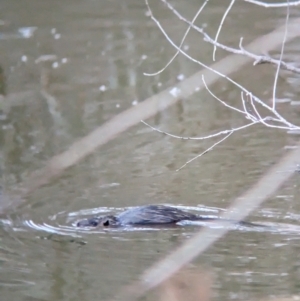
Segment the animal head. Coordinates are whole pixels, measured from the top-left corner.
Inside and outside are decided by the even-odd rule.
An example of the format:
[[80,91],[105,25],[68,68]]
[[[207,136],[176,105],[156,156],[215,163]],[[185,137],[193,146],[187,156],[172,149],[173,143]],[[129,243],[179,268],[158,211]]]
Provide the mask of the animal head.
[[104,226],[102,227],[114,226],[118,225],[118,221],[116,217],[114,216],[101,216],[99,217],[94,217],[82,220],[77,223],[77,227],[93,227]]

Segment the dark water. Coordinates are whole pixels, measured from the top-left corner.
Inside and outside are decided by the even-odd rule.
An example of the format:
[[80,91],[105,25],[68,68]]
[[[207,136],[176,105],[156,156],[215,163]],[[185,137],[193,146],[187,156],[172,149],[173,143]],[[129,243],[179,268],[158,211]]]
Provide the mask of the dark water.
[[[231,200],[257,180],[299,137],[284,132],[257,126],[235,134],[217,148],[178,172],[174,170],[211,145],[213,141],[187,142],[154,133],[142,124],[138,124],[65,173],[57,180],[33,193],[28,200],[28,205],[3,218],[0,239],[0,286],[1,300],[100,300],[114,295],[122,286],[130,283],[146,268],[192,236],[198,229],[194,227],[156,230],[78,231],[74,226],[76,219],[92,213],[107,212],[116,208],[153,203],[169,203],[215,215],[220,213],[230,204]],[[154,77],[144,77],[142,72],[155,72],[164,66],[175,52],[150,19],[143,1],[68,1],[0,0],[0,62],[1,126],[0,137],[1,187],[9,192],[32,171],[43,166],[48,159],[66,149],[70,144],[124,110],[160,91],[177,83],[182,76],[187,77],[198,71],[198,66],[179,56],[163,73]],[[269,296],[298,294],[300,290],[300,237],[296,227],[299,223],[299,175],[295,174],[294,178],[280,191],[253,214],[250,220],[279,224],[278,231],[254,231],[250,229],[235,229],[193,263],[211,269],[215,277],[214,292],[217,300],[232,299],[252,299]],[[204,91],[181,101],[148,122],[178,135],[205,135],[214,131],[242,124],[242,118],[223,107]],[[269,10],[239,3],[229,15],[221,35],[221,41],[229,45],[237,45],[240,36],[244,36],[247,42],[269,32],[283,22],[286,10]],[[265,99],[271,99],[275,67],[263,65],[254,68],[250,66],[233,75],[234,79]],[[157,1],[151,3],[156,15],[173,38],[179,41],[186,27]],[[299,76],[284,71],[279,79],[278,99],[299,100]],[[226,6],[225,0],[223,4],[210,2],[198,25],[207,25],[210,33],[215,33]],[[193,32],[185,42],[191,54],[208,63],[212,63],[212,48]],[[225,81],[221,79],[211,88],[217,96],[236,104],[240,99],[240,92]],[[298,122],[300,110],[288,102],[277,106],[287,119]],[[197,1],[177,1],[176,8],[191,18],[200,5]],[[286,45],[285,60],[297,61],[299,57],[299,38]],[[299,9],[293,9],[292,15],[299,15]],[[217,52],[217,59],[224,56],[224,52]]]

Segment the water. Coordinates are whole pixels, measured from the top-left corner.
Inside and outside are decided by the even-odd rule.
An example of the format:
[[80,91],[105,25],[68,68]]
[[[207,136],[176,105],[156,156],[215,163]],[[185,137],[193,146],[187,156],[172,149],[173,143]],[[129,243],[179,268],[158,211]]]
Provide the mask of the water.
[[[144,124],[138,124],[66,172],[56,180],[34,192],[23,207],[2,218],[0,242],[0,291],[3,299],[24,300],[82,300],[103,299],[113,296],[121,287],[136,279],[141,272],[192,236],[198,227],[182,227],[171,229],[141,229],[80,231],[74,227],[75,220],[93,213],[108,212],[117,208],[154,203],[168,203],[214,215],[221,214],[234,198],[250,186],[286,151],[285,147],[296,143],[298,136],[257,126],[234,135],[214,150],[177,172],[175,170],[211,145],[214,141],[197,142],[177,140],[151,131]],[[0,137],[1,183],[3,191],[10,191],[33,171],[41,167],[53,156],[66,149],[70,144],[129,107],[166,88],[172,88],[182,77],[186,78],[199,70],[197,66],[180,57],[161,74],[155,77],[143,77],[142,72],[155,72],[164,66],[175,52],[146,14],[146,8],[143,2],[132,0],[121,3],[117,1],[47,1],[1,1],[0,44],[0,61],[1,125]],[[278,231],[254,231],[250,229],[234,229],[192,264],[210,269],[214,275],[214,293],[217,300],[230,299],[250,299],[299,293],[299,237],[297,229],[299,222],[299,175],[295,173],[295,177],[251,216],[249,220],[278,225]],[[207,91],[202,91],[148,120],[150,124],[179,135],[203,135],[222,129],[242,124],[242,119],[216,102]],[[220,36],[223,43],[236,46],[240,36],[244,36],[248,42],[270,31],[283,22],[285,11],[264,9],[239,3],[228,17]],[[262,65],[255,67],[247,66],[232,77],[266,100],[271,98],[275,67]],[[156,1],[151,4],[157,17],[176,41],[180,39],[186,27]],[[278,99],[299,100],[299,76],[284,71],[279,80]],[[194,32],[185,42],[191,54],[211,64],[212,49]],[[225,8],[219,4],[210,3],[198,25],[208,24],[210,32],[215,33]],[[240,92],[224,80],[220,80],[211,88],[217,96],[236,104],[240,101]],[[282,103],[277,106],[287,119],[298,122],[299,110],[288,103]],[[190,18],[199,6],[198,1],[178,2],[175,7]],[[286,45],[285,59],[297,62],[299,39]],[[227,54],[217,51],[217,60]],[[293,16],[299,14],[299,9],[291,11]],[[45,90],[51,97],[40,92]]]

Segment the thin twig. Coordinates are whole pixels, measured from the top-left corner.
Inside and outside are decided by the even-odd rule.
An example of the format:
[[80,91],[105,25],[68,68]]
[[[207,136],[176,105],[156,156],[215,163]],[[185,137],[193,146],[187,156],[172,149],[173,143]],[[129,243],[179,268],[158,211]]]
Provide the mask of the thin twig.
[[254,121],[248,124],[238,127],[232,129],[228,129],[220,131],[216,133],[201,137],[181,136],[175,135],[164,131],[154,127],[149,124],[143,120],[141,120],[142,123],[152,129],[152,130],[170,137],[183,140],[205,140],[223,135],[227,135],[229,133],[239,131],[246,128],[258,123],[258,121]]
[[215,44],[214,42],[213,57],[213,61],[215,61],[215,55],[217,47],[215,43],[217,42],[219,35],[221,31],[221,29],[229,12],[231,9],[235,1],[236,0],[231,0],[231,1],[228,7],[224,13],[219,26],[214,40]]
[[224,141],[228,138],[229,138],[229,136],[233,134],[233,131],[231,132],[224,137],[222,139],[215,143],[210,147],[203,152],[197,155],[191,159],[189,160],[179,168],[175,171],[177,172],[184,168],[185,167],[190,163],[207,153],[212,150],[213,150],[213,148]]
[[202,80],[204,84],[206,89],[210,94],[213,97],[217,100],[223,105],[226,107],[231,109],[239,113],[246,115],[247,118],[250,114],[246,111],[248,110],[245,110],[243,111],[226,103],[226,102],[222,100],[213,93],[208,87],[206,83],[203,74],[202,76]]
[[[271,107],[255,96],[249,91],[244,87],[235,81],[218,71],[208,66],[202,62],[193,58],[184,51],[178,47],[168,35],[163,28],[160,23],[154,16],[152,11],[149,5],[148,0],[145,0],[148,9],[152,20],[153,20],[164,35],[168,42],[176,49],[182,54],[190,60],[213,72],[218,75],[224,78],[225,78],[247,94],[252,94],[252,99],[259,104],[268,110],[277,117],[280,121],[286,125],[286,126],[282,128],[288,128],[291,130],[299,129],[299,127],[289,122],[284,118],[275,110],[274,111]],[[242,48],[242,37],[240,41],[240,45]],[[273,125],[269,125],[270,127],[274,127]],[[266,119],[269,120],[271,119]]]
[[300,1],[294,1],[290,2],[290,1],[278,3],[269,3],[261,1],[253,0],[243,0],[246,2],[261,6],[265,7],[266,8],[280,8],[285,7],[296,6],[300,5]]
[[239,49],[227,46],[223,44],[219,43],[209,36],[203,29],[204,28],[200,28],[185,18],[166,0],[161,0],[178,18],[180,20],[184,22],[190,26],[192,28],[204,36],[204,41],[208,42],[215,46],[228,52],[241,55],[245,55],[249,57],[253,58],[254,62],[253,65],[255,65],[261,63],[269,63],[277,65],[280,63],[283,68],[289,71],[300,74],[300,68],[298,68],[292,65],[285,62],[281,62],[278,60],[265,55],[258,55],[250,52],[243,48],[241,44],[240,43]]
[[[288,5],[287,7],[287,11],[286,15],[285,28],[283,40],[281,50],[279,61],[279,63],[277,66],[277,68],[274,81],[273,90],[273,102],[272,109],[275,110],[276,106],[276,93],[277,83],[279,75],[281,63],[283,58],[284,50],[287,34],[287,30],[290,13],[290,10]],[[289,3],[289,0],[286,1]]]
[[[172,41],[163,28],[160,24],[160,23],[153,15],[152,11],[149,6],[148,1],[146,1],[146,4],[150,13],[151,18],[155,22],[166,38],[171,44],[174,47],[182,54],[189,59],[194,62],[226,79],[232,83],[237,87],[243,91],[248,94],[252,93],[246,89],[242,86],[230,78],[219,72],[209,67],[200,61],[195,59],[189,55],[181,49],[178,48],[176,44]],[[298,127],[289,122],[282,117],[276,110],[272,110],[272,108],[262,101],[257,97],[253,95],[252,96],[254,101],[258,103],[274,114],[278,119],[282,120],[282,122],[288,124],[286,125],[292,128],[290,129],[298,129]],[[189,21],[184,18],[169,4],[169,6],[168,6],[177,16],[181,16],[180,19],[186,22],[192,26],[195,29],[201,33],[207,38],[212,40],[203,30],[197,27]],[[240,41],[239,46],[241,50],[243,48],[242,44],[243,38],[241,38]],[[234,53],[238,54],[238,51],[234,48],[235,52]],[[165,0],[160,0],[166,3],[167,1]]]
[[[180,43],[179,48],[181,48],[189,32],[192,27],[192,24],[196,21],[200,14],[201,13],[208,2],[210,0],[206,0],[202,5],[195,15],[191,22],[191,24],[189,24],[189,26],[184,35]],[[146,76],[155,76],[161,73],[162,72],[172,63],[179,53],[178,49],[175,54],[164,67],[160,70],[154,73],[142,73]],[[164,2],[168,7],[169,3],[168,2]]]

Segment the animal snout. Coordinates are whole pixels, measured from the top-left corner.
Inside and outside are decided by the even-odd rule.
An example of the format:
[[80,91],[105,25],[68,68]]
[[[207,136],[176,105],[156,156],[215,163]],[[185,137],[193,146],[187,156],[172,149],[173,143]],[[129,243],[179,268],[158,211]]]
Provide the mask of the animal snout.
[[99,223],[99,219],[97,218],[92,218],[88,219],[82,220],[77,223],[77,227],[94,227],[98,226]]

